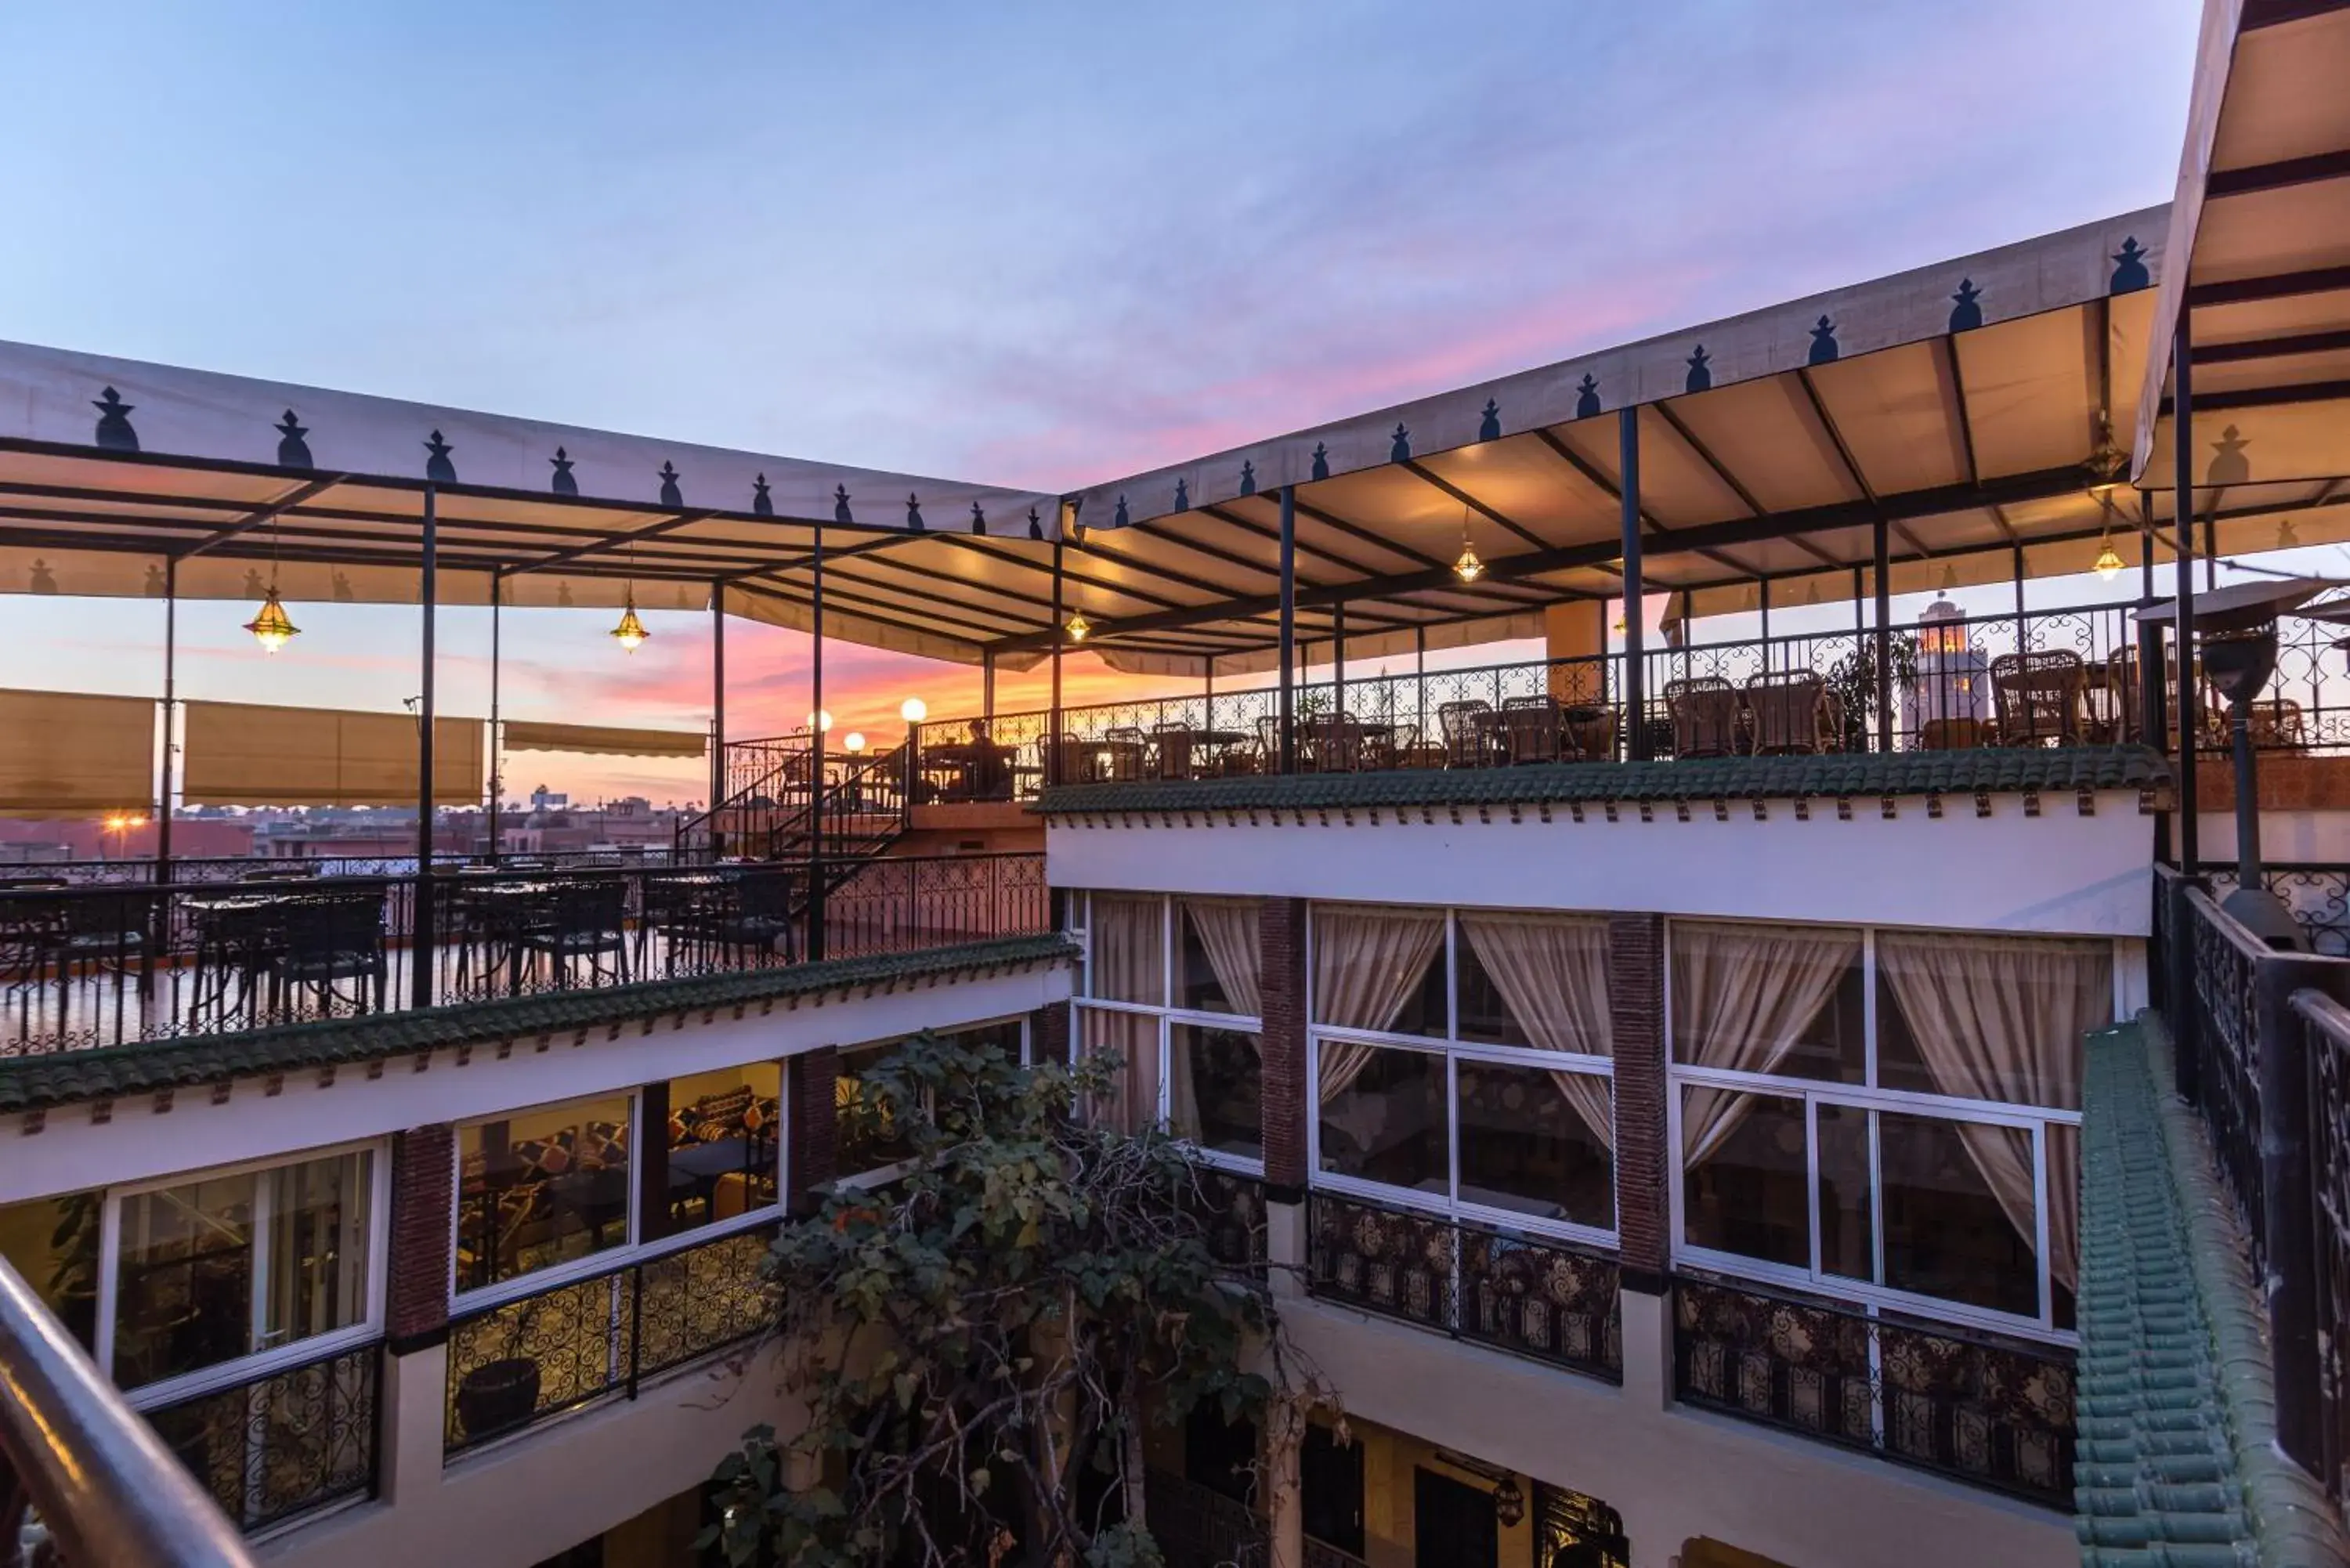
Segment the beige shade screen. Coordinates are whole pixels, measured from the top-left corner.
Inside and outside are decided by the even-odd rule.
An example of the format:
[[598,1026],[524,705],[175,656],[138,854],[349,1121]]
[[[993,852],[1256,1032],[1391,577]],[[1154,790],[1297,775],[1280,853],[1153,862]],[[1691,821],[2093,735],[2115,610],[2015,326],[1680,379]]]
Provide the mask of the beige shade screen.
[[[219,702],[192,701],[186,704],[183,798],[190,805],[400,805],[415,802],[420,764],[418,722],[408,715]],[[434,802],[436,805],[479,805],[484,794],[484,726],[478,719],[452,718],[435,720]]]
[[0,690],[0,809],[22,813],[79,813],[152,806],[154,795],[155,703],[151,699]]
[[503,747],[508,752],[535,751],[658,757],[699,758],[707,754],[707,737],[698,732],[505,720],[501,725]]

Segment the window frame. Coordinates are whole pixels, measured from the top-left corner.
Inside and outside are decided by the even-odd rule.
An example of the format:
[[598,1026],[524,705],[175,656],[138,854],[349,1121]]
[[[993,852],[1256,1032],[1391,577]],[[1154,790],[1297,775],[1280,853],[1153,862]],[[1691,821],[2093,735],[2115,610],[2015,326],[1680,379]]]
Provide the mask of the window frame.
[[[723,1220],[714,1220],[649,1240],[639,1240],[638,1208],[641,1200],[641,1178],[635,1167],[636,1145],[631,1144],[630,1221],[631,1239],[625,1250],[635,1258],[652,1259],[778,1220],[788,1210],[788,1153],[792,1130],[788,1059],[761,1060],[680,1075],[661,1081],[671,1085],[683,1079],[772,1064],[777,1073],[776,1127],[774,1158],[776,1201]],[[596,1253],[595,1258],[608,1257],[609,1253]],[[667,1126],[661,1132],[666,1145]],[[640,1096],[632,1091],[632,1102]],[[665,1157],[676,1151],[665,1148]],[[639,1116],[632,1105],[632,1118]]]
[[[1187,898],[1224,898],[1221,895],[1154,894],[1114,888],[1070,890],[1065,932],[1080,945],[1083,985],[1074,990],[1068,1003],[1070,1066],[1076,1065],[1083,1036],[1082,1012],[1087,1009],[1155,1018],[1157,1099],[1152,1120],[1165,1129],[1171,1111],[1171,1033],[1177,1024],[1255,1036],[1262,1053],[1263,1028],[1262,1015],[1209,1012],[1175,1006],[1181,950],[1177,934],[1180,901]],[[1090,995],[1097,971],[1094,961],[1092,901],[1097,892],[1122,898],[1153,898],[1159,903],[1161,949],[1160,1000],[1157,1004],[1101,999]],[[1253,1158],[1210,1147],[1187,1137],[1176,1137],[1188,1157],[1201,1164],[1262,1179],[1264,1164],[1262,1155]],[[1251,897],[1244,900],[1261,905],[1263,899]]]
[[[132,1408],[145,1410],[166,1407],[223,1389],[241,1386],[284,1368],[306,1365],[380,1339],[384,1333],[391,1182],[390,1140],[376,1137],[356,1139],[287,1155],[278,1154],[104,1188],[99,1235],[98,1288],[91,1358],[111,1383],[120,1298],[122,1206],[126,1199],[203,1181],[233,1179],[363,1153],[370,1156],[367,1186],[369,1208],[364,1309],[358,1322],[323,1334],[299,1338],[122,1391]],[[251,1256],[260,1258],[266,1247],[266,1187],[256,1182]],[[255,1311],[265,1297],[265,1272],[256,1265],[254,1274]]]
[[[1461,1199],[1461,1117],[1458,1064],[1463,1060],[1600,1077],[1608,1085],[1611,1127],[1617,1127],[1614,1057],[1460,1039],[1460,917],[1463,914],[1514,914],[1591,919],[1591,911],[1489,908],[1484,906],[1400,904],[1377,907],[1438,912],[1444,919],[1445,1032],[1442,1036],[1383,1032],[1320,1023],[1314,983],[1319,933],[1318,909],[1328,904],[1361,905],[1365,900],[1316,900],[1309,904],[1305,956],[1308,1185],[1341,1195],[1422,1211],[1485,1228],[1555,1237],[1585,1247],[1615,1250],[1620,1247],[1621,1204],[1620,1175],[1615,1148],[1609,1148],[1611,1224],[1601,1228]],[[1324,1040],[1418,1052],[1445,1057],[1449,1191],[1442,1198],[1324,1169],[1321,1147],[1321,1055]]]
[[[469,1290],[460,1290],[456,1281],[457,1255],[463,1203],[463,1129],[472,1126],[608,1099],[614,1093],[584,1095],[504,1109],[455,1122],[452,1142],[452,1200],[450,1208],[449,1296],[452,1318],[520,1300],[604,1273],[631,1260],[650,1257],[748,1226],[749,1216],[723,1226],[702,1227],[650,1243],[642,1238],[640,1153],[643,1127],[641,1085],[632,1085],[622,1091],[628,1106],[629,1149],[628,1211],[625,1239],[619,1243],[550,1267],[527,1272]],[[772,1218],[775,1210],[762,1210],[762,1218]]]
[[[1881,977],[1876,950],[1879,931],[1934,932],[1943,929],[1884,922],[1804,922],[1824,929],[1860,932],[1866,1081],[1860,1084],[1686,1064],[1675,1059],[1672,972],[1675,927],[1681,924],[1785,926],[1788,922],[1705,918],[1667,921],[1662,1004],[1670,1232],[1668,1249],[1671,1260],[1720,1274],[1836,1300],[1864,1309],[1873,1317],[1889,1311],[2070,1347],[2080,1345],[2079,1331],[2054,1325],[2054,1285],[2049,1248],[2048,1127],[2067,1126],[2079,1137],[2083,1112],[1877,1086]],[[1879,1116],[1878,1112],[1954,1124],[1971,1123],[2022,1129],[2031,1133],[2033,1166],[2035,1287],[2041,1312],[2033,1318],[1883,1284],[1886,1246]],[[1682,1119],[1686,1087],[1703,1087],[1800,1102],[1804,1104],[1809,1262],[1802,1268],[1693,1244],[1688,1238]],[[1830,1272],[1822,1268],[1819,1108],[1825,1104],[1870,1112],[1867,1122],[1872,1282]],[[2114,940],[2111,968],[2114,1015],[2125,1017],[2128,981],[2126,950]],[[2061,940],[2102,940],[2051,933],[1992,933]]]
[[[953,1034],[1017,1023],[1020,1033],[1019,1064],[1024,1066],[1033,1062],[1034,1035],[1028,1013],[1001,1015],[926,1032],[938,1034]],[[913,1168],[914,1160],[903,1159],[858,1173],[835,1176],[831,1184],[843,1190],[865,1190],[892,1182]],[[924,1030],[837,1048],[839,1056],[894,1046]],[[789,1137],[788,1112],[786,1108],[785,1136]],[[765,1211],[771,1219],[780,1210]],[[706,1229],[693,1234],[709,1234]]]

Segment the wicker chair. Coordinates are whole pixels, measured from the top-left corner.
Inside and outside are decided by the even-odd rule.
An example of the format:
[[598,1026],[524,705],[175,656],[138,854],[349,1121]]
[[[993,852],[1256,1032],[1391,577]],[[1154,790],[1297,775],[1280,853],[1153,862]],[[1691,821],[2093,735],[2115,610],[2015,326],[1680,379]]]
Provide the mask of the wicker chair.
[[2302,706],[2291,699],[2278,698],[2254,701],[2247,714],[2249,735],[2253,745],[2262,748],[2302,748],[2307,743]]
[[1491,723],[1492,705],[1479,699],[1445,701],[1439,706],[1438,715],[1448,766],[1465,768],[1485,767],[1502,760]]
[[1342,713],[1333,718],[1318,718],[1303,722],[1299,728],[1299,763],[1301,771],[1326,773],[1362,771],[1364,764],[1364,733],[1361,721],[1352,714]]
[[1563,711],[1555,698],[1544,694],[1504,699],[1501,714],[1504,744],[1510,763],[1554,763],[1561,761],[1565,746]]
[[1193,776],[1194,764],[1193,732],[1190,725],[1182,723],[1159,723],[1149,732],[1153,776],[1162,779],[1188,779]]
[[1740,736],[1739,691],[1726,680],[1717,677],[1695,677],[1667,682],[1664,693],[1672,725],[1674,755],[1683,758],[1731,755],[1737,752]]
[[1835,749],[1828,732],[1829,703],[1825,683],[1816,672],[1805,669],[1773,671],[1747,680],[1743,695],[1751,721],[1752,749],[1758,753],[1805,753]]
[[1144,778],[1149,771],[1149,749],[1147,738],[1139,727],[1114,727],[1106,731],[1102,744],[1105,775],[1111,782],[1133,782]]
[[2085,718],[2085,665],[2079,653],[2058,649],[1999,656],[1991,664],[2002,743],[2012,746],[2071,745],[2083,742]]

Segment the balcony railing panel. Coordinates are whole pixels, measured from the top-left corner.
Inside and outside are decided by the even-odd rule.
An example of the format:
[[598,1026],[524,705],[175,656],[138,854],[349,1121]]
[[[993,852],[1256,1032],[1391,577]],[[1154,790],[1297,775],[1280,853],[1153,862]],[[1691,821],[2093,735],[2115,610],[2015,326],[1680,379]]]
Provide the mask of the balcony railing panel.
[[608,1396],[636,1397],[643,1380],[754,1338],[770,1321],[760,1272],[775,1231],[765,1226],[618,1267],[456,1317],[450,1327],[444,1453],[454,1454]]
[[250,1533],[345,1500],[374,1495],[378,1482],[378,1441],[382,1350],[380,1343],[344,1351],[148,1413],[149,1422],[227,1514]]
[[2315,992],[2303,991],[2293,998],[2293,1015],[2305,1054],[2308,1087],[2303,1101],[2313,1224],[2312,1275],[2317,1362],[2314,1386],[2298,1390],[2279,1389],[2281,1426],[2293,1402],[2305,1400],[2314,1405],[2308,1424],[2314,1436],[2312,1470],[2331,1493],[2337,1508],[2350,1510],[2350,1007]]
[[1260,1280],[1267,1273],[1268,1233],[1264,1184],[1261,1179],[1207,1166],[1193,1167],[1194,1186],[1189,1200],[1202,1227],[1209,1250],[1218,1262]]
[[1309,1289],[1312,1294],[1474,1342],[1607,1378],[1620,1378],[1622,1367],[1619,1266],[1614,1259],[1559,1241],[1459,1222],[1436,1215],[1315,1191],[1308,1204]]
[[[815,865],[790,861],[717,866],[454,868],[434,874],[298,877],[264,880],[81,881],[60,887],[0,883],[0,1056],[52,1054],[408,1008],[416,1004],[417,899],[429,898],[430,1004],[789,966],[808,957]],[[822,862],[825,957],[872,956],[1046,930],[1049,915],[1039,854],[846,858]]]
[[1676,1394],[1681,1400],[2067,1510],[2072,1506],[2074,1434],[2074,1356],[2067,1350],[1865,1314],[1851,1308],[1683,1275],[1674,1281]]
[[2264,1182],[2260,1147],[2262,1034],[2258,1014],[2260,960],[2268,951],[2199,889],[2189,889],[2185,903],[2194,1018],[2188,1034],[2195,1058],[2191,1077],[2195,1102],[2210,1132],[2222,1176],[2238,1206],[2252,1248],[2256,1272],[2263,1272],[2267,1226]]
[[1265,1520],[1246,1505],[1186,1478],[1154,1468],[1145,1477],[1146,1522],[1169,1568],[1266,1568],[1270,1561],[1270,1539]]

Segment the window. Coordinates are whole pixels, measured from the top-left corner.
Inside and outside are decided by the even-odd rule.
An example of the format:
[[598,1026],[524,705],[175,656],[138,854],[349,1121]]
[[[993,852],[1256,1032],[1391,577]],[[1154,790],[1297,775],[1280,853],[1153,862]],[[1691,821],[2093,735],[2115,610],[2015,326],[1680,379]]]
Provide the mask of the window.
[[1587,1240],[1610,1241],[1615,1226],[1613,1090],[1605,922],[1586,916],[1334,904],[1312,909],[1310,979],[1316,1170],[1325,1185],[1502,1224],[1543,1226]]
[[1262,1168],[1259,910],[1256,900],[1096,893],[1071,895],[1071,931],[1087,949],[1074,1017],[1074,1044],[1077,1056],[1112,1056],[1119,1063],[1114,1087],[1090,1113],[1129,1129],[1161,1122],[1211,1162]]
[[[914,1157],[913,1145],[865,1080],[905,1044],[899,1038],[840,1052],[836,1082],[836,1159],[839,1179],[886,1177]],[[973,1049],[993,1049],[1015,1064],[1025,1060],[1025,1025],[1023,1020],[1015,1019],[937,1033]]]
[[1693,1261],[1893,1307],[1981,1319],[2002,1328],[2063,1334],[2073,1329],[2075,1288],[2081,1039],[2114,1018],[2114,965],[2110,942],[1996,935],[1677,921],[1668,944],[1673,1121],[1681,1156],[1675,1183],[1681,1251]]
[[780,1200],[780,1069],[775,1063],[760,1063],[671,1080],[667,1085],[666,1176],[671,1234],[776,1208]]
[[630,1148],[631,1101],[623,1096],[541,1108],[462,1125],[457,1131],[460,1168],[455,1283],[460,1293],[489,1286],[629,1244],[633,1179]]
[[375,1151],[360,1148],[257,1169],[227,1172],[127,1191],[111,1199],[112,1268],[100,1277],[101,1323],[109,1330],[100,1355],[120,1387],[140,1389],[370,1322],[377,1170]]
[[103,1192],[93,1190],[0,1206],[0,1254],[26,1282],[36,1296],[85,1349],[95,1349]]

